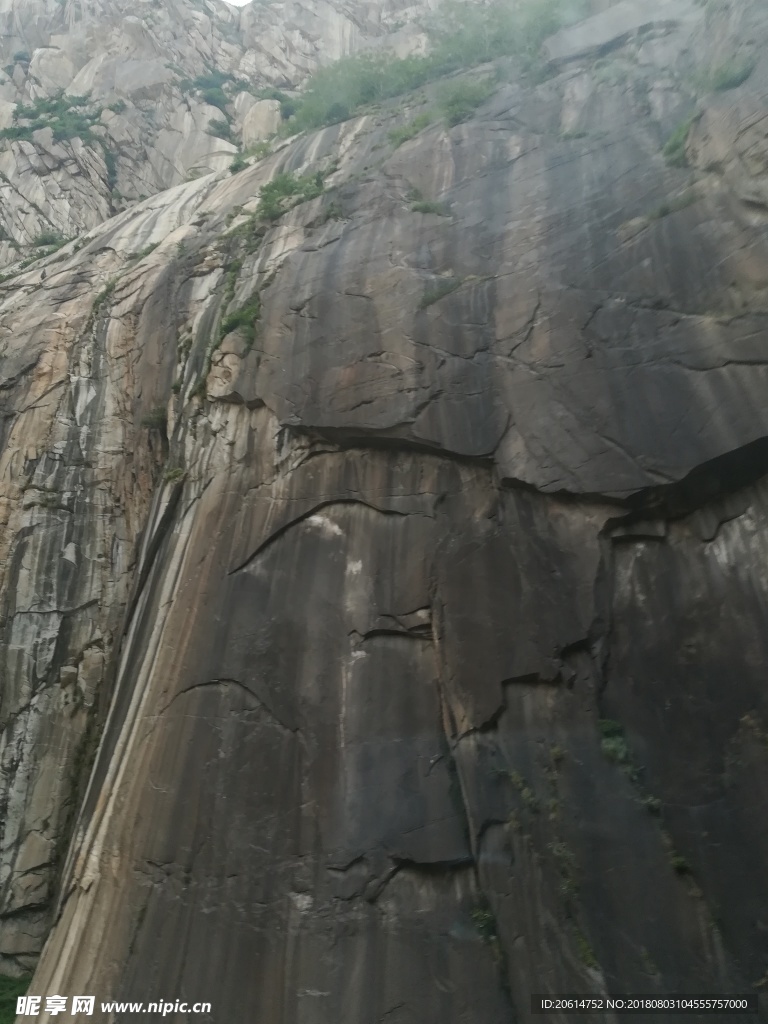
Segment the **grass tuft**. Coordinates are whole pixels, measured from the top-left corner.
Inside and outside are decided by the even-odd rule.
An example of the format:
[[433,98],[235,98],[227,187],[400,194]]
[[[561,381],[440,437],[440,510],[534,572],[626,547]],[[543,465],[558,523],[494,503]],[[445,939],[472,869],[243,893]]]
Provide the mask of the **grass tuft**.
[[419,115],[409,122],[390,131],[388,134],[389,139],[395,148],[412,139],[432,123],[433,119],[432,114],[426,112]]

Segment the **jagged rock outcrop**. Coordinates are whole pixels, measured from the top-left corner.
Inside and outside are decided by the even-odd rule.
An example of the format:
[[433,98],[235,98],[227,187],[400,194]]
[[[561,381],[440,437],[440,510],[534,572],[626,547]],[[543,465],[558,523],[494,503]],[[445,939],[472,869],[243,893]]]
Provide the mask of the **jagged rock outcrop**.
[[[292,90],[319,66],[356,50],[383,45],[397,52],[420,45],[416,19],[435,5],[428,0],[360,4],[329,0],[275,4],[255,2],[240,10],[218,0],[128,3],[123,0],[100,0],[83,5],[76,0],[2,0],[0,20],[0,268],[45,252],[45,245],[80,235],[133,203],[197,176],[225,171],[241,149],[274,132],[274,123],[262,120],[262,130],[255,133],[251,104],[268,87]],[[55,111],[45,107],[58,100]]]
[[[0,479],[4,822],[0,951],[7,970],[31,966],[56,913],[32,990],[124,999],[211,1000],[214,1020],[497,1024],[530,1020],[530,992],[762,992],[768,976],[766,834],[761,798],[768,771],[768,711],[765,693],[768,315],[768,17],[762,4],[655,3],[621,3],[547,41],[548,75],[503,61],[493,95],[454,127],[439,116],[440,82],[388,107],[292,141],[233,176],[207,175],[140,202],[0,287]],[[323,192],[265,218],[259,191],[280,172],[323,179]],[[391,131],[427,109],[435,120],[397,148]]]

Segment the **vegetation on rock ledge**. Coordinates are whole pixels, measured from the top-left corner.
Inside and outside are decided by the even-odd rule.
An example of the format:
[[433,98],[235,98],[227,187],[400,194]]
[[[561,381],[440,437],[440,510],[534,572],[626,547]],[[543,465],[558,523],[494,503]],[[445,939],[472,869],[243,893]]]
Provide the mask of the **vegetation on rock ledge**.
[[296,101],[295,111],[284,127],[284,133],[291,134],[347,120],[364,106],[404,94],[451,73],[480,65],[505,56],[517,56],[530,62],[535,58],[544,39],[561,25],[568,13],[581,6],[579,0],[525,0],[512,10],[506,0],[494,0],[483,6],[462,3],[458,0],[446,0],[439,9],[439,14],[425,28],[432,42],[429,55],[396,58],[389,54],[369,54],[346,57],[319,71],[311,78],[305,91]]

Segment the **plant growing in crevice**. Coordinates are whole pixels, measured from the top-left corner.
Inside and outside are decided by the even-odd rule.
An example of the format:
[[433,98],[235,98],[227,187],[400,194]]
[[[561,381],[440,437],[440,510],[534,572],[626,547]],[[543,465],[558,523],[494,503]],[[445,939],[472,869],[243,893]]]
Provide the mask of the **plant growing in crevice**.
[[584,965],[592,970],[599,970],[600,966],[594,951],[586,936],[581,930],[577,929],[575,936],[575,944],[579,958]]
[[32,241],[33,246],[44,247],[54,246],[58,248],[68,243],[70,239],[55,230],[41,231]]
[[34,132],[45,127],[51,128],[55,140],[62,141],[77,137],[86,142],[94,140],[91,129],[100,120],[101,108],[85,113],[81,108],[89,103],[88,98],[66,96],[60,92],[56,96],[36,99],[31,105],[17,105],[14,114],[14,123],[0,132],[0,139],[31,139]]
[[141,422],[141,426],[147,429],[154,430],[166,430],[167,424],[167,413],[165,407],[159,406],[154,408],[142,417]]
[[527,810],[534,814],[538,814],[540,810],[540,801],[524,777],[517,771],[513,770],[508,773],[509,780],[521,796],[523,803]]
[[558,745],[552,745],[549,750],[550,758],[554,766],[557,767],[564,761],[566,754],[564,749]]
[[324,176],[322,172],[300,176],[287,172],[281,172],[261,188],[258,215],[267,220],[276,220],[291,207],[318,197],[324,192]]
[[466,80],[457,82],[445,87],[441,92],[439,98],[439,106],[449,125],[454,126],[467,119],[494,91],[495,83],[487,79],[477,81]]
[[207,74],[200,75],[193,79],[182,79],[179,85],[182,93],[197,93],[204,102],[211,106],[215,106],[224,112],[230,99],[224,90],[224,86],[228,86],[235,81],[234,76],[228,73],[210,69]]
[[[236,227],[229,230],[224,237],[234,244],[242,244],[246,254],[252,254],[258,250],[262,242],[266,229],[260,221],[258,211],[249,215],[245,221]],[[235,265],[231,263],[230,267]]]
[[313,226],[319,227],[331,220],[340,220],[344,218],[344,214],[341,205],[337,202],[333,202],[328,206],[322,210],[315,221]]
[[[315,73],[295,103],[295,112],[285,124],[283,134],[290,134],[347,120],[363,107],[371,108],[386,99],[404,95],[448,74],[487,63],[503,56],[518,56],[529,66],[534,66],[541,44],[574,9],[573,0],[521,0],[513,6],[506,0],[493,0],[483,5],[446,1],[424,26],[431,43],[428,55],[398,58],[388,53],[365,54],[345,57]],[[458,98],[448,111],[449,117],[466,117],[467,106]]]
[[91,329],[102,305],[108,300],[116,288],[118,281],[117,277],[110,278],[102,289],[98,292],[94,299],[89,317],[85,327],[86,334]]
[[476,929],[483,942],[490,945],[498,941],[498,930],[495,916],[489,905],[486,901],[481,901],[472,911],[471,916]]
[[560,895],[567,903],[576,898],[579,890],[576,872],[576,857],[564,841],[557,841],[549,845],[549,849],[553,856],[560,877],[559,890]]
[[420,213],[426,215],[430,214],[445,217],[451,217],[450,211],[446,204],[436,201],[422,200],[412,203],[410,208],[412,212]]
[[209,120],[207,130],[210,135],[217,137],[229,142],[233,141],[232,129],[229,121],[224,118],[220,119],[212,119]]
[[261,313],[261,301],[259,296],[256,292],[249,302],[235,311],[227,315],[222,322],[220,333],[222,339],[228,334],[238,330],[246,337],[248,350],[252,347],[256,334],[256,325]]
[[691,867],[688,861],[675,847],[672,837],[666,829],[662,829],[661,833],[662,837],[662,841],[668,856],[669,863],[676,874],[683,876],[689,876],[693,873]]
[[395,148],[397,148],[417,135],[432,123],[433,119],[433,115],[428,112],[424,112],[406,124],[390,130],[388,134],[388,138]]
[[744,83],[751,75],[755,68],[757,63],[756,59],[750,57],[742,58],[735,56],[717,67],[710,73],[709,82],[712,89],[716,91],[726,91],[737,87]]
[[660,799],[651,795],[647,795],[642,798],[641,803],[649,813],[655,816],[659,816],[661,814],[662,804]]
[[678,854],[675,854],[670,857],[670,863],[674,871],[678,874],[691,874],[691,869],[689,863],[684,857]]
[[630,763],[630,757],[624,733],[624,728],[620,723],[606,719],[601,719],[598,724],[601,735],[601,751],[606,758],[624,767]]
[[460,287],[462,283],[462,279],[450,277],[444,279],[425,292],[420,303],[419,308],[423,310],[439,301]]
[[257,160],[263,159],[271,153],[272,149],[272,143],[268,140],[261,140],[246,149],[243,153],[243,157],[253,157]]
[[668,165],[681,168],[689,166],[686,151],[686,145],[689,133],[699,116],[695,115],[681,122],[663,146],[662,152]]
[[142,260],[157,248],[158,243],[155,243],[148,245],[140,251],[130,254],[126,262],[130,263],[137,262]]
[[662,219],[676,212],[678,212],[696,203],[699,197],[694,189],[690,188],[679,195],[664,201],[649,214],[649,220]]

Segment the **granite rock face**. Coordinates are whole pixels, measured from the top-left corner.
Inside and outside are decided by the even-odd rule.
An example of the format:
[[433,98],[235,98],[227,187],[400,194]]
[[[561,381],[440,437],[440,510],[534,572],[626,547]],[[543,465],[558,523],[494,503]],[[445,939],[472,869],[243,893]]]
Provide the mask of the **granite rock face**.
[[[496,90],[467,120],[451,128],[439,115],[439,83],[408,100],[283,144],[235,175],[209,174],[137,203],[0,286],[0,596],[3,739],[2,962],[6,971],[31,967],[48,935],[32,991],[94,994],[100,999],[212,1001],[211,1021],[488,1024],[531,1021],[530,992],[763,992],[768,976],[765,792],[768,781],[768,710],[765,692],[768,532],[768,17],[762,4],[657,3],[615,5],[548,41],[546,76],[501,62]],[[259,216],[259,190],[279,172],[324,176],[325,192],[270,221]],[[396,149],[389,133],[427,109],[435,121]],[[378,5],[354,7],[375,25]]]
[[[0,126],[7,134],[0,137],[0,269],[44,253],[47,238],[54,242],[78,236],[139,200],[191,179],[226,170],[238,152],[274,131],[275,119],[247,114],[258,97],[271,88],[294,90],[318,66],[360,49],[382,46],[402,51],[404,35],[410,47],[419,45],[415,20],[436,4],[429,0],[350,3],[334,0],[274,4],[255,2],[240,10],[218,0],[174,0],[170,2],[99,0],[85,4],[55,0],[1,0],[0,9]],[[59,104],[54,112],[44,106],[54,100]]]

